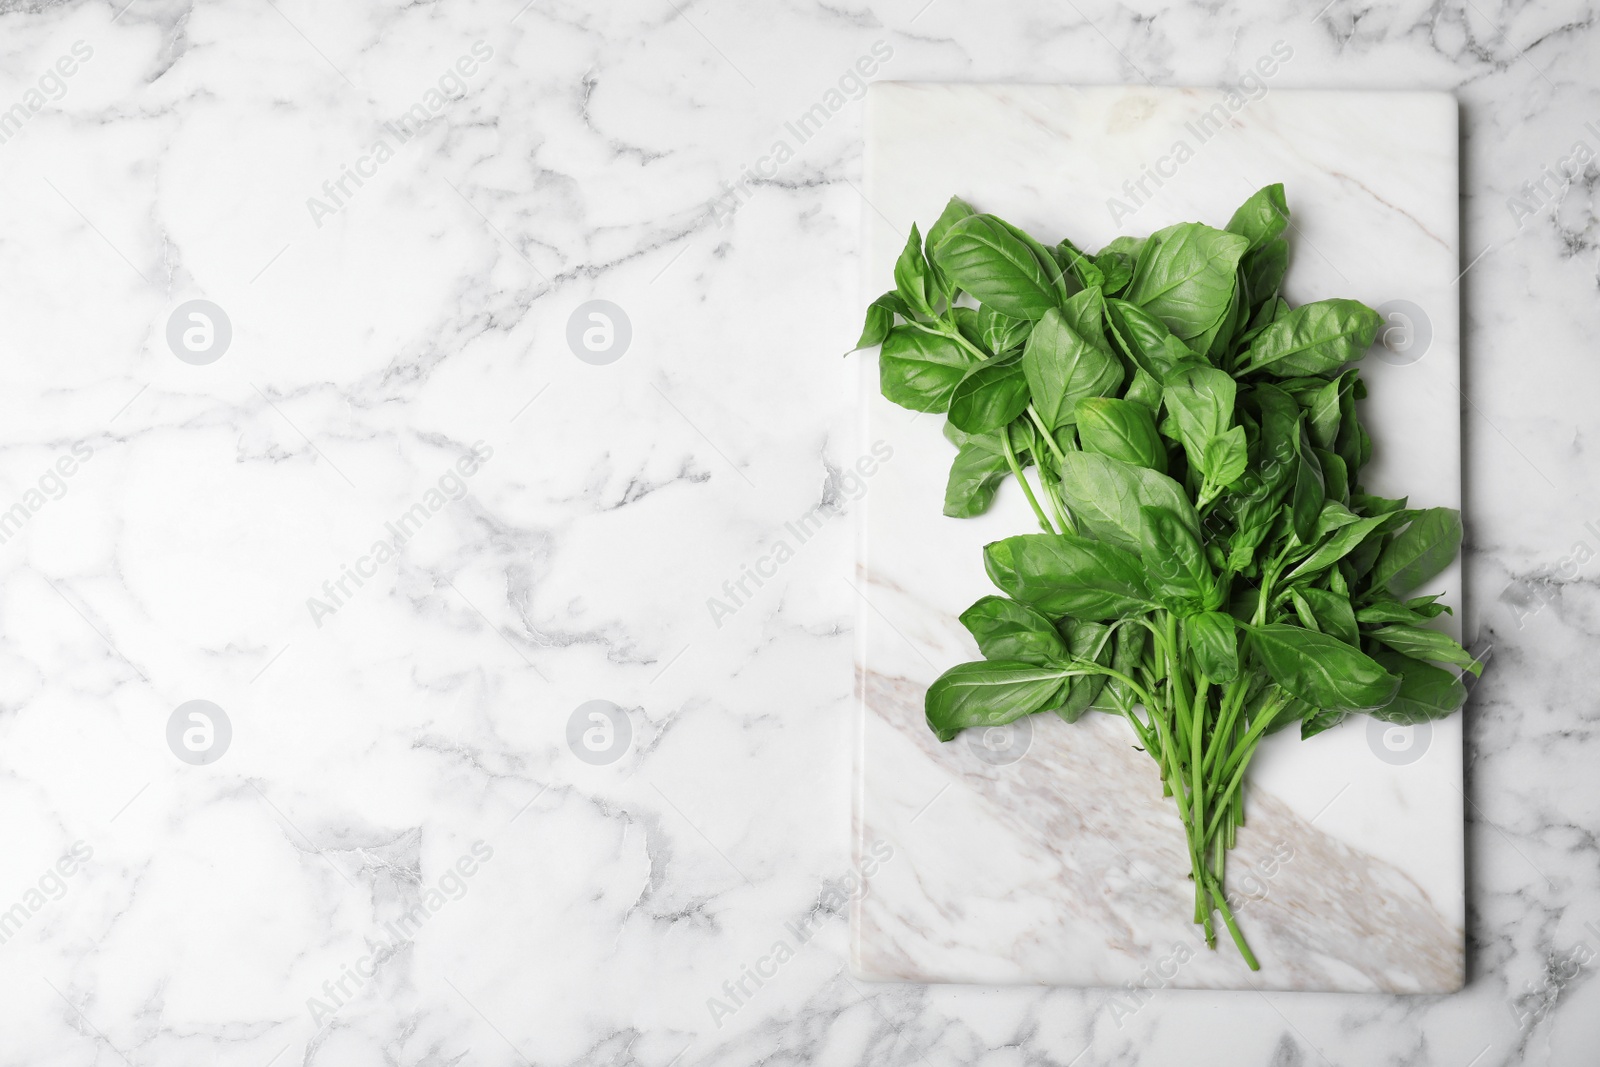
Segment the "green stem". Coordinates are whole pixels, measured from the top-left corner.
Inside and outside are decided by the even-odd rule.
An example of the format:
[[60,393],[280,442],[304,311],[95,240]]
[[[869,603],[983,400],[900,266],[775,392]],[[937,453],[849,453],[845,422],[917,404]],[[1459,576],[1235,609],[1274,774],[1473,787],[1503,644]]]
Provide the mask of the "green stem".
[[1051,533],[1057,532],[1039,505],[1030,485],[1024,475],[1010,441],[1009,427],[1002,427],[1000,437],[1007,462],[1044,530]]
[[1237,926],[1232,913],[1226,902],[1225,897],[1218,882],[1208,876],[1209,888],[1212,896],[1234,943],[1250,969],[1259,972],[1260,965]]

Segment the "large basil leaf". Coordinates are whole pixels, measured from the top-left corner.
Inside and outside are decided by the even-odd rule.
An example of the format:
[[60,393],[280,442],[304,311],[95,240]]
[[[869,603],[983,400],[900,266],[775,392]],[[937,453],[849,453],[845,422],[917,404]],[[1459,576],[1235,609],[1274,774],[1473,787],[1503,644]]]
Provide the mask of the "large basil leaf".
[[1458,710],[1466,699],[1466,690],[1461,680],[1451,672],[1396,652],[1379,650],[1374,657],[1385,669],[1401,678],[1401,686],[1395,698],[1387,705],[1370,713],[1374,718],[1399,725],[1413,725],[1446,717]]
[[1149,410],[1140,404],[1129,400],[1104,397],[1093,397],[1079,400],[1076,407],[1077,432],[1082,449],[1130,464],[1166,473],[1166,451]]
[[1398,690],[1401,680],[1364,653],[1334,637],[1289,624],[1270,624],[1250,627],[1251,643],[1265,668],[1280,687],[1315,708],[1363,712],[1382,707],[1392,699]]
[[986,659],[1019,661],[1039,665],[1058,664],[1068,659],[1068,649],[1052,622],[1036,610],[1014,600],[991,595],[983,597],[961,614],[960,620],[973,636]]
[[1028,245],[1017,238],[1005,223],[991,215],[975,214],[954,222],[931,252],[933,262],[942,275],[984,304],[1012,317],[1036,320],[1058,305],[1059,291]]
[[1379,557],[1372,570],[1372,584],[1379,588],[1388,588],[1401,592],[1416,588],[1439,573],[1456,557],[1462,538],[1462,527],[1459,514],[1455,509],[1439,507],[1420,511],[1408,526],[1394,537]]
[[980,661],[957,665],[943,674],[928,688],[925,700],[925,712],[928,725],[942,742],[951,740],[964,728],[976,726],[988,727],[1004,725],[1026,715],[1049,708],[1055,701],[1065,679],[1063,668],[1005,661]]
[[904,325],[891,329],[883,341],[879,356],[880,386],[883,396],[895,403],[912,410],[926,412],[943,412],[948,409],[952,395],[974,361],[969,353],[953,338],[932,334],[912,326]]
[[952,391],[948,410],[950,423],[968,434],[985,434],[1004,427],[1024,412],[1029,404],[1029,385],[1024,373],[1021,353],[1013,354],[973,364]]
[[1280,235],[1287,226],[1289,214],[1283,184],[1276,183],[1261,188],[1242,204],[1233,215],[1226,228],[1229,232],[1241,235],[1249,240],[1249,251],[1254,251]]
[[1365,354],[1382,320],[1376,311],[1358,301],[1345,299],[1329,299],[1299,306],[1261,332],[1244,354],[1242,372],[1266,371],[1276,376],[1320,375],[1337,369]]
[[1009,596],[1051,616],[1069,615],[1076,618],[1099,621],[1142,613],[1156,606],[1145,584],[1141,563],[1135,555],[1115,546],[1072,535],[1036,534],[1013,537],[984,546],[985,569],[994,584]]
[[1185,490],[1175,480],[1148,468],[1135,466],[1105,456],[1087,452],[1068,452],[1060,463],[1062,496],[1080,527],[1099,539],[1132,552],[1140,551],[1143,526],[1140,509],[1144,507],[1166,508],[1175,514],[1197,539],[1199,535],[1199,520]]
[[1238,262],[1250,244],[1246,238],[1197,223],[1182,223],[1154,233],[1142,252],[1125,298],[1161,320],[1175,336],[1185,341],[1205,333],[1221,319],[1233,299]]
[[1029,335],[1021,357],[1021,364],[1036,411],[1051,429],[1074,422],[1076,403],[1084,397],[1104,395],[1115,391],[1124,376],[1121,364],[1110,352],[1083,336],[1069,324],[1061,309],[1052,308],[1041,317]]

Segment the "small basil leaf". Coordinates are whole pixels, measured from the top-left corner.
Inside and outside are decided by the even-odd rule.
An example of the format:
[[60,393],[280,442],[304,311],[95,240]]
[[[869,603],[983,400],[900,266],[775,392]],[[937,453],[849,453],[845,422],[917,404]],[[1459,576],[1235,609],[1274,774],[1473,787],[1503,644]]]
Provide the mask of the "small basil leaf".
[[913,222],[907,242],[897,260],[893,271],[897,293],[906,304],[925,315],[932,316],[938,299],[937,288],[923,253],[921,237],[917,227]]
[[968,518],[985,512],[991,504],[1001,483],[1009,472],[1009,464],[1003,452],[972,444],[959,448],[948,475],[943,511],[944,516],[959,518]]
[[882,344],[888,335],[894,324],[894,316],[898,314],[907,319],[912,318],[912,313],[896,292],[891,291],[874,300],[868,307],[862,332],[853,350],[857,350]]
[[1282,183],[1276,183],[1261,188],[1242,204],[1233,215],[1226,228],[1229,232],[1241,235],[1248,239],[1250,252],[1256,250],[1283,232],[1288,222],[1289,212]]

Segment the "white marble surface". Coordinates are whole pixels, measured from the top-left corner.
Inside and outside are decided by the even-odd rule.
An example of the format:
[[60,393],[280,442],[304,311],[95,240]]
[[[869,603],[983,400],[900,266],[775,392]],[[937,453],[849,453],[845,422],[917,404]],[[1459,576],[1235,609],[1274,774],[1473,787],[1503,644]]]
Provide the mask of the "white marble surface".
[[[881,398],[874,361],[863,360],[864,438],[894,454],[875,474],[863,511],[858,627],[864,683],[855,822],[859,855],[881,840],[895,857],[871,873],[851,912],[855,972],[866,978],[1123,986],[1181,947],[1158,977],[1168,987],[1454,993],[1465,980],[1461,718],[1396,729],[1356,716],[1307,745],[1290,729],[1268,739],[1252,766],[1246,816],[1226,885],[1262,970],[1252,974],[1226,939],[1211,953],[1197,939],[1183,832],[1151,762],[1130,750],[1137,740],[1121,720],[1069,726],[1048,714],[939,745],[926,730],[921,695],[942,670],[980,655],[956,617],[992,587],[982,570],[982,545],[1039,527],[1013,482],[980,520],[941,517],[947,469],[955,451],[940,432],[943,419],[911,413]],[[1393,316],[1362,370],[1371,391],[1364,412],[1376,460],[1361,475],[1368,490],[1424,506],[1460,507],[1457,103],[1448,93],[1272,89],[1293,47],[1277,41],[1244,91],[906,83],[874,86],[865,113],[864,304],[885,288],[913,221],[928,227],[952,192],[1025,227],[1051,245],[1064,234],[1086,249],[1190,219],[1224,225],[1242,198],[1271,181],[1284,182],[1293,215],[1293,256],[1284,290],[1293,303],[1351,295]],[[1426,586],[1460,606],[1460,566],[1452,566]]]
[[[0,948],[0,1062],[8,1064],[1133,1064],[1587,1064],[1600,1034],[1600,882],[1594,641],[1600,508],[1591,466],[1599,370],[1594,174],[1519,192],[1583,141],[1600,148],[1595,8],[1579,5],[1076,4],[685,5],[185,3],[122,1],[0,6],[0,105],[23,104],[0,146],[4,385],[0,390],[0,512],[21,501],[29,520],[0,546],[0,913],[15,916]],[[1464,323],[1468,630],[1494,639],[1496,656],[1466,718],[1468,986],[1451,998],[1190,992],[1096,990],[866,984],[846,971],[852,638],[854,364],[837,357],[856,333],[861,110],[851,70],[881,40],[880,79],[1213,85],[1234,80],[1279,38],[1296,50],[1276,87],[1437,87],[1462,100]],[[393,560],[371,568],[360,557],[480,439],[494,452]],[[201,296],[227,310],[231,348],[206,367],[178,361],[164,339],[171,310]],[[626,309],[632,345],[609,366],[580,362],[565,342],[571,312],[592,298]],[[220,759],[194,767],[168,751],[167,720],[191,698],[223,707],[234,735]],[[615,763],[585,764],[567,744],[568,717],[591,699],[627,708],[631,742]],[[348,563],[374,572],[319,629],[305,604]],[[706,603],[748,565],[773,573],[719,627]],[[372,173],[318,226],[306,204],[347,165]],[[377,167],[361,161],[390,124],[422,102],[424,127]],[[446,103],[429,91],[480,40],[493,50]],[[839,508],[804,544],[785,528],[822,503]],[[79,443],[90,455],[59,488],[45,472]],[[829,118],[804,142],[785,125],[820,103]],[[60,85],[49,73],[78,40],[93,51]],[[348,995],[330,1022],[307,1007],[342,980]],[[396,948],[390,926],[420,904],[429,916]],[[742,978],[747,993],[730,1016],[707,1002]]]

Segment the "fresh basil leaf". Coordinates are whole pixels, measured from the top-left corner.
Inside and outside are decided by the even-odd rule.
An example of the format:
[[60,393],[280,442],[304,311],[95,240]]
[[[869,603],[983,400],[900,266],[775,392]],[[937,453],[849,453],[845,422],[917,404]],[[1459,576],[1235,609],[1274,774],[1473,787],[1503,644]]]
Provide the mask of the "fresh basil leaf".
[[1135,367],[1133,379],[1124,393],[1124,399],[1142,406],[1153,416],[1161,409],[1163,391],[1160,382],[1141,367]]
[[961,664],[943,673],[928,689],[925,700],[925,713],[928,724],[940,741],[950,741],[964,728],[1001,726],[1048,707],[1053,703],[1067,676],[1063,668],[1005,661],[979,662]]
[[1182,223],[1154,233],[1141,254],[1125,298],[1161,320],[1175,336],[1185,341],[1205,333],[1221,319],[1233,297],[1235,276],[1240,259],[1250,244],[1245,238],[1196,223]]
[[960,616],[960,621],[973,636],[986,659],[1019,661],[1038,665],[1061,664],[1070,658],[1067,647],[1051,621],[1028,606],[1006,598],[989,595],[978,600]]
[[1341,709],[1324,710],[1318,709],[1304,717],[1301,721],[1301,740],[1305,740],[1338,725],[1348,717],[1351,712]]
[[1104,287],[1106,280],[1106,276],[1096,263],[1075,246],[1069,239],[1062,239],[1053,249],[1056,260],[1063,268],[1071,270],[1084,289]]
[[975,312],[975,325],[980,344],[993,354],[1003,354],[1024,343],[1033,327],[1033,322],[1027,319],[1012,318],[996,310],[991,306],[986,305]]
[[1372,570],[1373,586],[1401,591],[1413,590],[1439,573],[1456,557],[1462,538],[1462,527],[1458,511],[1449,508],[1437,507],[1420,511],[1410,524],[1398,533],[1380,555]]
[[1163,399],[1170,421],[1163,421],[1162,432],[1182,445],[1191,465],[1205,472],[1205,450],[1210,441],[1226,432],[1232,426],[1237,384],[1231,375],[1210,366],[1188,365],[1175,370],[1164,380]]
[[1005,223],[991,215],[975,214],[954,222],[931,252],[932,260],[943,276],[984,304],[1014,318],[1037,320],[1049,310],[1058,306],[1058,290],[1027,244],[1017,238]]
[[953,300],[955,294],[952,290],[953,283],[947,279],[932,261],[932,251],[941,241],[955,223],[977,213],[970,205],[958,197],[952,196],[936,221],[929,229],[925,243],[926,254],[929,261],[929,269],[937,291],[943,292],[945,296]]
[[1240,276],[1248,293],[1252,306],[1260,307],[1273,300],[1279,292],[1287,268],[1289,251],[1288,241],[1280,236],[1269,241],[1260,248],[1246,254],[1241,261]]
[[1458,710],[1465,701],[1466,689],[1459,677],[1446,670],[1399,653],[1379,649],[1374,657],[1385,669],[1401,678],[1400,690],[1392,702],[1368,714],[1382,721],[1400,725],[1413,725],[1446,717]]
[[[1066,619],[1062,625],[1071,655],[1075,660],[1096,662],[1109,667],[1114,651],[1113,630],[1106,624],[1082,620]],[[1105,675],[1087,674],[1072,678],[1065,703],[1055,710],[1057,715],[1069,723],[1076,722],[1098,699],[1108,679]]]
[[1287,574],[1285,581],[1291,583],[1301,576],[1313,576],[1343,558],[1375,531],[1386,525],[1389,519],[1388,515],[1366,517],[1338,528],[1326,539],[1319,543],[1313,553]]
[[1181,617],[1214,610],[1222,603],[1222,595],[1198,539],[1183,519],[1171,510],[1163,507],[1142,507],[1140,513],[1142,530],[1141,553],[1150,590],[1163,605]]
[[1126,252],[1110,250],[1105,250],[1093,257],[1093,263],[1102,275],[1102,287],[1106,296],[1114,296],[1125,290],[1132,278],[1134,266],[1134,257]]
[[1365,354],[1382,320],[1376,311],[1356,300],[1332,299],[1301,305],[1262,331],[1244,354],[1242,372],[1266,371],[1276,376],[1319,375],[1334,371]]
[[1315,542],[1316,525],[1326,498],[1322,467],[1311,447],[1302,424],[1298,436],[1295,479],[1291,497],[1291,516],[1295,534],[1305,543]]
[[1010,471],[1009,464],[1003,452],[976,445],[964,445],[958,451],[948,476],[943,510],[945,517],[967,518],[986,512],[995,496],[999,486]]
[[1249,241],[1248,250],[1254,251],[1280,235],[1287,226],[1289,213],[1283,185],[1276,183],[1261,188],[1242,204],[1233,215],[1226,228],[1230,232],[1244,236]]
[[1235,426],[1229,430],[1206,441],[1199,468],[1203,475],[1219,487],[1233,486],[1243,475],[1247,469],[1248,459],[1245,430],[1242,426]]
[[1061,479],[1060,487],[1064,500],[1081,529],[1101,540],[1135,553],[1139,551],[1143,538],[1143,521],[1139,510],[1144,507],[1166,508],[1177,515],[1190,532],[1199,539],[1199,520],[1185,490],[1174,480],[1158,472],[1093,453],[1074,451],[1066,454],[1060,464]]
[[1121,365],[1112,354],[1078,333],[1067,321],[1061,309],[1050,309],[1035,325],[1023,350],[1021,364],[1035,408],[1048,427],[1053,428],[1074,423],[1076,403],[1085,397],[1113,393],[1121,383],[1123,372]]
[[1329,500],[1345,503],[1349,500],[1349,481],[1346,467],[1343,460],[1335,453],[1312,447],[1321,471],[1325,494]]
[[1368,632],[1368,636],[1396,651],[1417,659],[1458,666],[1476,675],[1481,674],[1482,666],[1473,655],[1446,634],[1428,628],[1399,624],[1391,624]]
[[1271,623],[1250,628],[1251,644],[1267,671],[1281,688],[1316,708],[1367,711],[1385,706],[1400,688],[1400,680],[1358,649],[1331,636],[1291,625]]
[[1119,298],[1106,301],[1107,318],[1114,336],[1131,361],[1159,381],[1193,358],[1193,352],[1171,332],[1161,320],[1135,305]]
[[862,332],[853,351],[878,345],[884,342],[894,324],[894,316],[898,314],[907,319],[912,318],[912,313],[896,292],[892,291],[874,300],[868,307]]
[[1185,634],[1190,648],[1202,673],[1213,682],[1222,683],[1232,682],[1238,675],[1239,667],[1238,643],[1234,620],[1228,615],[1212,611],[1194,615],[1184,621]]
[[880,388],[886,399],[912,410],[926,412],[942,412],[948,409],[952,394],[974,361],[969,353],[954,339],[904,325],[891,329],[884,340],[879,354]]
[[1072,535],[1036,534],[1013,537],[984,546],[985,568],[994,584],[1012,598],[1052,616],[1066,615],[1093,621],[1114,619],[1151,610],[1155,606],[1144,580],[1143,568],[1135,555],[1116,546]]
[[1166,451],[1149,410],[1134,401],[1107,397],[1090,397],[1077,401],[1076,422],[1078,437],[1083,450],[1162,473],[1166,473]]
[[893,273],[896,284],[896,292],[907,305],[931,317],[939,298],[938,290],[922,250],[922,241],[917,226],[913,222],[907,242],[896,262]]
[[1309,587],[1295,590],[1295,594],[1306,603],[1317,624],[1316,628],[1322,632],[1338,638],[1348,644],[1359,647],[1360,637],[1355,614],[1347,596],[1328,590]]
[[952,391],[948,408],[950,422],[962,431],[973,434],[989,433],[1007,425],[1025,411],[1029,402],[1029,387],[1024,372],[1021,354],[1014,353],[972,365]]

